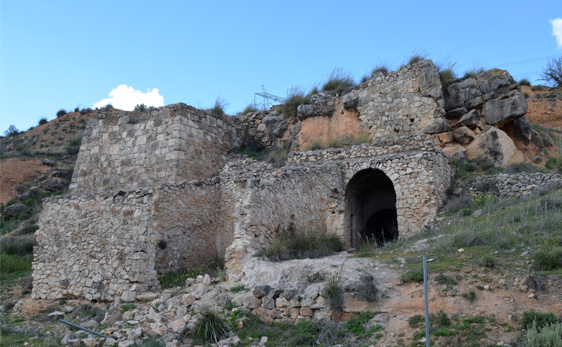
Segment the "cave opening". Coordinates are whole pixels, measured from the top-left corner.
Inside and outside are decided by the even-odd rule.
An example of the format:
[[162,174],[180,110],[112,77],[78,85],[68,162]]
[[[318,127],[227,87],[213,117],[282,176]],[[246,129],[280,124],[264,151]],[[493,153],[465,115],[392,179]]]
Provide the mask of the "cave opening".
[[360,171],[354,175],[347,185],[346,194],[346,225],[351,246],[356,248],[362,244],[367,243],[380,245],[397,239],[399,235],[398,229],[396,203],[396,196],[393,183],[382,171],[373,169],[366,169]]

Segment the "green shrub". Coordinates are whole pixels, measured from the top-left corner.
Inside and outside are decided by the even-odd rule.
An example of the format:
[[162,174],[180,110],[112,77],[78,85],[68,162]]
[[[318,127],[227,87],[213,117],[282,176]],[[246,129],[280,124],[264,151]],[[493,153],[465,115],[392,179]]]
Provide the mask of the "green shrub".
[[463,77],[463,79],[472,78],[476,77],[479,74],[485,71],[483,67],[474,67],[470,70],[466,71]]
[[249,103],[240,114],[241,115],[246,115],[249,113],[254,112],[258,112],[259,110],[256,104],[254,103]]
[[34,238],[24,238],[26,239],[18,238],[4,238],[0,240],[0,252],[3,254],[22,256],[28,255],[33,253],[33,248],[36,243]]
[[461,296],[467,300],[472,303],[476,298],[476,292],[473,290],[468,290],[470,291],[461,294]]
[[280,232],[276,240],[268,247],[261,251],[261,255],[267,258],[271,261],[280,261],[294,259],[316,258],[332,254],[333,253],[343,251],[343,243],[339,236],[325,232],[313,230],[297,230],[291,223],[285,232]]
[[38,125],[43,125],[47,123],[48,122],[46,118],[44,117],[40,119],[38,123]]
[[384,64],[380,64],[376,66],[375,67],[371,72],[371,76],[372,78],[375,74],[380,72],[381,73],[386,74],[389,72],[389,68],[385,65]]
[[520,80],[519,83],[522,86],[531,86],[531,84],[529,80],[525,78],[524,78]]
[[543,271],[548,271],[557,269],[562,268],[562,248],[559,247],[547,252],[548,251],[539,251],[534,254],[534,266],[536,270]]
[[525,99],[527,99],[531,96],[526,92],[524,92],[523,94]]
[[441,65],[437,66],[438,71],[440,76],[441,83],[445,85],[449,84],[449,83],[458,78],[455,72],[455,67],[456,63],[447,63],[447,64],[443,66]]
[[69,146],[80,146],[82,141],[82,137],[78,136],[79,137],[74,137],[70,139],[69,140],[67,144]]
[[341,68],[335,68],[331,73],[329,77],[327,82],[322,86],[322,91],[333,91],[337,93],[337,94],[341,94],[355,85],[355,83],[350,73],[346,72]]
[[525,347],[562,347],[562,323],[555,323],[543,327],[541,330],[533,326],[527,331],[527,335],[525,345]]
[[233,287],[232,288],[231,286],[230,291],[234,293],[238,293],[243,291],[247,291],[250,290],[243,285],[238,285]]
[[63,109],[60,109],[56,114],[57,118],[59,118],[65,116],[67,113],[67,111]]
[[521,322],[524,329],[527,330],[533,327],[537,330],[540,330],[545,327],[549,325],[558,323],[562,323],[562,319],[557,317],[552,313],[544,313],[538,312],[534,310],[524,311]]
[[426,59],[427,59],[427,54],[423,51],[414,51],[410,56],[406,65],[409,65],[416,64]]
[[33,257],[31,255],[21,256],[9,254],[0,253],[0,264],[3,264],[0,267],[0,280],[7,280],[12,278],[25,276],[30,275],[32,271],[31,266],[32,261]]
[[401,275],[400,279],[401,283],[405,283],[412,282],[422,283],[424,279],[423,274],[423,269],[421,268],[414,268],[416,269],[412,269]]
[[484,256],[482,259],[482,264],[484,267],[491,268],[489,269],[495,268],[496,264],[495,258],[494,258],[490,256]]
[[10,125],[6,131],[4,132],[4,136],[8,137],[17,135],[19,134],[19,130],[13,125]]
[[424,316],[418,314],[413,316],[412,315],[409,319],[408,317],[408,323],[410,327],[415,329],[419,327],[420,327],[421,323],[424,323],[425,321],[425,320]]
[[322,291],[322,296],[326,299],[331,310],[335,312],[340,312],[343,310],[344,302],[344,290],[343,290],[340,277],[337,275],[333,275],[328,281],[324,287]]
[[439,273],[435,278],[435,279],[438,284],[450,286],[451,285],[457,285],[457,281],[454,279],[444,274]]
[[532,86],[531,89],[533,91],[544,91],[546,88],[544,86],[538,85],[536,86]]
[[220,116],[224,116],[225,114],[224,108],[229,104],[221,97],[217,97],[217,98],[215,101],[214,107],[208,110],[212,112],[212,114]]
[[228,321],[220,316],[220,315],[209,307],[204,307],[200,313],[197,321],[194,327],[195,336],[203,341],[215,343],[227,336],[231,332],[231,327]]
[[134,304],[125,304],[120,307],[120,308],[122,312],[127,312],[127,311],[136,309],[136,305]]
[[306,104],[310,103],[310,96],[305,96],[304,92],[300,88],[296,87],[292,87],[288,92],[284,103],[281,109],[282,113],[286,115],[287,117],[291,118],[295,118],[297,115],[297,110],[298,106],[302,104]]
[[134,108],[134,112],[140,112],[138,113],[146,112],[148,110],[147,106],[143,103],[141,104],[137,104]]
[[374,316],[374,314],[369,312],[363,312],[358,315],[347,320],[345,324],[346,329],[354,335],[359,336],[365,332],[365,324],[371,320]]

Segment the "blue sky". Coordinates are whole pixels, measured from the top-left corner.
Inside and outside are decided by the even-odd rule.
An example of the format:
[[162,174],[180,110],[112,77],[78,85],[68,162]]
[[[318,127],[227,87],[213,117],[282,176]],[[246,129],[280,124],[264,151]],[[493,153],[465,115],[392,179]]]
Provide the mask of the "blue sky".
[[263,1],[56,1],[1,0],[0,5],[0,134],[12,124],[22,131],[36,125],[40,118],[54,119],[59,109],[72,110],[76,107],[95,107],[115,89],[113,103],[123,105],[138,102],[169,104],[183,102],[199,108],[211,108],[218,96],[229,102],[226,112],[233,115],[255,100],[261,104],[262,99],[253,95],[264,85],[268,92],[284,97],[291,86],[299,86],[306,90],[323,82],[334,68],[342,67],[358,80],[381,61],[396,70],[413,52],[423,50],[436,63],[454,62],[459,75],[474,66],[506,68],[517,80],[525,78],[538,83],[539,73],[548,59],[562,55],[562,33],[553,36],[553,22],[562,28],[562,15],[562,1],[473,1],[467,2],[445,1]]

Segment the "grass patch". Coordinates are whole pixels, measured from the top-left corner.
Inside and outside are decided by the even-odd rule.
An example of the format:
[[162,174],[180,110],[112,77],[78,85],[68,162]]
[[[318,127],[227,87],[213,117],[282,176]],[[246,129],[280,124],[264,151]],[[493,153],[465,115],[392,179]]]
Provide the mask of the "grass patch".
[[401,283],[405,283],[412,282],[422,283],[423,281],[423,269],[421,268],[415,268],[409,270],[405,273],[401,275],[400,279]]
[[344,291],[342,286],[340,277],[337,275],[333,275],[328,281],[324,287],[322,291],[322,296],[326,299],[331,310],[335,312],[340,312],[343,310],[344,302],[344,296],[343,298]]
[[355,336],[359,336],[365,333],[365,324],[371,320],[374,316],[374,314],[369,312],[363,312],[356,316],[349,319],[345,322],[345,328]]
[[461,294],[461,296],[467,300],[472,303],[476,298],[476,292],[473,290],[468,290],[470,291]]
[[351,74],[345,71],[341,68],[335,68],[330,74],[326,83],[322,87],[322,91],[332,91],[338,93],[336,94],[341,94],[353,87],[355,84]]
[[316,258],[332,254],[336,252],[344,251],[343,243],[339,236],[315,230],[298,230],[291,223],[286,231],[280,233],[275,241],[268,247],[261,251],[261,255],[272,261],[280,261],[294,259]]
[[227,336],[231,330],[231,325],[229,321],[225,319],[218,313],[208,307],[204,307],[200,313],[194,328],[195,336],[201,341],[215,343]]
[[230,291],[234,293],[238,293],[243,291],[247,291],[250,290],[243,285],[238,285],[233,287],[232,288],[231,286]]
[[287,117],[291,118],[295,118],[297,115],[297,109],[299,105],[304,104],[310,104],[310,95],[306,95],[300,88],[296,87],[292,87],[288,92],[284,103],[281,109],[282,113],[286,115]]
[[534,260],[534,266],[536,270],[543,271],[549,271],[558,269],[562,267],[562,247],[558,247],[549,251],[539,251],[535,253],[533,258]]
[[219,96],[215,101],[215,103],[213,107],[209,109],[210,112],[215,115],[220,116],[224,116],[225,114],[225,109],[228,104],[229,104],[226,100]]
[[533,327],[538,330],[540,330],[545,326],[558,323],[562,323],[562,317],[557,317],[552,313],[544,313],[538,312],[534,310],[530,310],[523,313],[522,317],[521,322],[523,329],[527,330]]

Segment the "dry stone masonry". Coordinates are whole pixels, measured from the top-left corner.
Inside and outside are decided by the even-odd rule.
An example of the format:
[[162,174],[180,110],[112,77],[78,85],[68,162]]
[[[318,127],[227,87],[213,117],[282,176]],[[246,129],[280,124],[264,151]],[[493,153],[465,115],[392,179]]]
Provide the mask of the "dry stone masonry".
[[[342,96],[326,93],[315,95],[310,104],[299,106],[297,116],[291,118],[278,107],[238,117],[220,116],[182,104],[176,104],[142,113],[107,110],[88,123],[68,195],[45,200],[43,213],[40,218],[33,267],[33,298],[78,298],[133,301],[137,296],[158,286],[158,274],[210,264],[218,259],[226,261],[228,277],[255,286],[258,273],[262,284],[268,275],[259,271],[263,261],[256,255],[291,225],[299,229],[319,231],[339,235],[350,250],[367,240],[378,243],[418,234],[432,222],[445,198],[453,173],[449,156],[466,157],[470,146],[478,147],[482,155],[493,156],[498,165],[510,164],[520,153],[507,133],[529,137],[523,116],[526,106],[510,76],[495,70],[474,79],[455,82],[445,88],[441,84],[437,70],[430,60],[386,74],[380,73]],[[258,292],[250,295],[256,314],[276,320],[295,316],[316,317],[324,312],[317,292],[310,288],[309,303],[296,303],[293,291],[277,296]],[[233,155],[230,150],[251,139],[259,140],[272,151],[284,146],[293,150],[282,167]],[[350,140],[347,147],[308,151],[303,146],[316,140],[325,129],[333,129],[332,134]],[[370,142],[353,145],[358,134]],[[501,144],[501,154],[492,151],[497,141]],[[273,288],[284,285],[273,280],[268,284]]]

